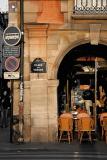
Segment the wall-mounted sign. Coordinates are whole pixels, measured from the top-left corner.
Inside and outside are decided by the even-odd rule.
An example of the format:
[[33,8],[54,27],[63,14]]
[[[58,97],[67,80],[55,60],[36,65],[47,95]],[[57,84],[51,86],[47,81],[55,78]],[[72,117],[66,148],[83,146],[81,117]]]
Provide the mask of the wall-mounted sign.
[[12,56],[8,57],[5,61],[5,69],[8,71],[13,72],[17,70],[19,66],[19,61],[16,57]]
[[46,73],[46,62],[45,62],[40,58],[36,58],[31,64],[31,72],[36,73]]
[[4,31],[3,35],[3,39],[6,44],[6,45],[13,46],[17,45],[20,41],[21,39],[21,32],[19,28],[14,26],[9,26],[11,27],[7,27]]
[[19,79],[20,75],[19,72],[4,72],[4,79]]
[[5,45],[3,48],[3,56],[6,57],[12,56],[17,57],[21,56],[20,55],[20,46],[9,46]]

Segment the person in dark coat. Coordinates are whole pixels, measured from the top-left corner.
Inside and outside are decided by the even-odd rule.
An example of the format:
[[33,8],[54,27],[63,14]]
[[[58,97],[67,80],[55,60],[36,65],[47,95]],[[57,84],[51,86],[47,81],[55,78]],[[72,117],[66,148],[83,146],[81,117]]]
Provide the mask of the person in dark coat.
[[8,108],[10,101],[9,96],[7,90],[4,90],[3,93],[1,103],[2,101],[1,110],[1,125],[2,129],[4,126],[6,128],[8,124]]

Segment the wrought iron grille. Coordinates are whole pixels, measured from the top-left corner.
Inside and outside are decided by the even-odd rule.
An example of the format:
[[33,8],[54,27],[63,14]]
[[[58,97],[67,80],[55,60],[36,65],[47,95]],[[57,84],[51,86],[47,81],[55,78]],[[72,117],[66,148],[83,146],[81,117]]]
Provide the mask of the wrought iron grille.
[[74,14],[83,14],[86,15],[86,14],[90,15],[88,14],[93,15],[97,15],[101,14],[99,15],[104,14],[102,15],[107,14],[107,0],[75,0],[74,5]]

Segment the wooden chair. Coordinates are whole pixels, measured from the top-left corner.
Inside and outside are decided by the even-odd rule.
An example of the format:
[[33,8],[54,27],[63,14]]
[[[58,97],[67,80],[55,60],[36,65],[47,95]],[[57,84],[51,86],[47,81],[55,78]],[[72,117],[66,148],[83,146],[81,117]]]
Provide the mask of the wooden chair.
[[78,127],[79,137],[80,145],[83,139],[84,134],[87,133],[88,137],[91,143],[92,141],[91,133],[93,129],[93,120],[89,117],[82,117],[84,118],[80,118],[78,121]]
[[[68,141],[70,145],[71,138],[73,141],[73,119],[69,117],[60,117],[58,121],[59,121],[59,142],[62,140],[68,140]],[[65,132],[65,137],[64,135]]]
[[107,145],[107,117],[103,117],[102,126],[102,139],[104,137]]

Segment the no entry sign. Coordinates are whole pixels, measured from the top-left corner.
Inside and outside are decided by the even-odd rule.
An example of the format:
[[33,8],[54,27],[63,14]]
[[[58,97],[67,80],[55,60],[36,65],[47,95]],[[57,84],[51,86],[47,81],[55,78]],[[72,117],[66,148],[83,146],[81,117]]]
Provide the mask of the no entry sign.
[[3,35],[3,39],[6,44],[6,45],[13,46],[17,45],[21,39],[21,32],[19,28],[14,26],[11,26],[7,27],[4,31]]

